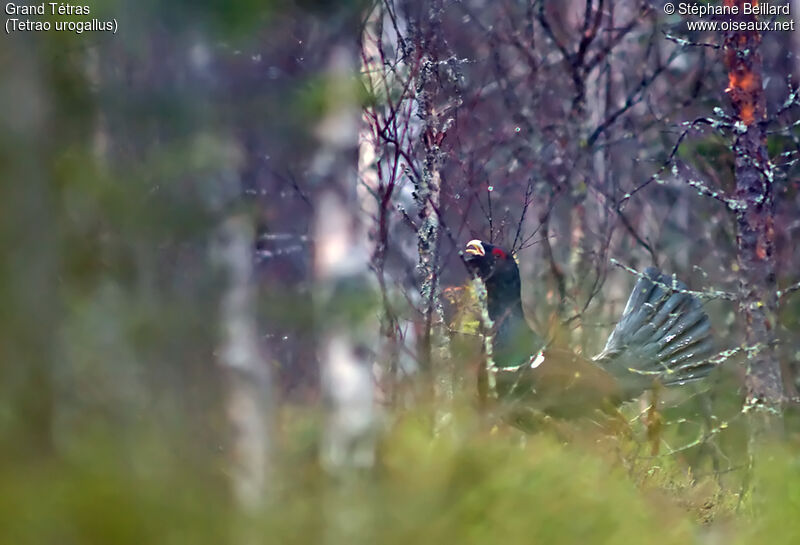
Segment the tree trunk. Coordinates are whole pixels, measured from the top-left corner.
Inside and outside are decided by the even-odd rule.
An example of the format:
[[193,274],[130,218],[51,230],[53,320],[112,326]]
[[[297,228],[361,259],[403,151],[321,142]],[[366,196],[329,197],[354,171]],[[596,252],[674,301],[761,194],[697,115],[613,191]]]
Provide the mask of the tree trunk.
[[[0,316],[0,377],[2,381],[0,403],[0,444],[5,452],[18,453],[25,457],[51,454],[53,450],[54,390],[54,352],[61,311],[59,268],[61,232],[58,205],[61,200],[47,166],[56,156],[53,145],[62,143],[54,137],[63,126],[63,115],[50,119],[40,112],[60,113],[62,104],[46,102],[49,90],[45,88],[54,68],[44,63],[38,66],[27,52],[35,43],[17,39],[5,40],[5,69],[10,76],[0,83],[0,93],[11,93],[18,96],[18,103],[4,115],[0,115],[0,147],[3,153],[0,163],[0,197],[4,210],[0,218],[0,243],[5,250],[0,269],[0,297],[4,304]],[[36,112],[36,115],[24,115],[19,112]]]
[[421,132],[422,148],[424,152],[421,179],[416,180],[415,193],[418,209],[419,220],[417,237],[419,257],[417,268],[423,316],[423,326],[418,349],[420,364],[427,382],[431,385],[436,414],[434,427],[438,431],[449,417],[449,406],[454,396],[454,372],[441,299],[440,270],[440,243],[441,227],[439,215],[442,185],[441,172],[445,157],[441,145],[452,122],[453,110],[457,105],[446,88],[457,78],[453,68],[443,56],[446,46],[442,39],[441,18],[442,3],[437,1],[431,4],[426,13],[416,20],[409,18],[412,24],[412,37],[420,59],[416,85],[417,92],[418,114],[422,122]]
[[[367,18],[362,33],[361,48],[362,62],[362,77],[371,96],[376,97],[376,105],[364,112],[359,137],[359,156],[358,177],[361,208],[369,218],[373,227],[368,232],[372,243],[370,263],[378,282],[382,307],[381,311],[380,342],[377,358],[380,371],[380,400],[395,405],[398,391],[400,347],[398,318],[391,301],[391,291],[386,272],[386,262],[389,245],[391,216],[393,212],[393,195],[396,187],[397,169],[389,158],[383,170],[378,168],[384,150],[380,150],[380,135],[388,115],[398,115],[402,102],[395,104],[387,115],[381,115],[384,101],[390,105],[389,96],[394,89],[391,76],[384,72],[382,52],[384,39],[383,20],[385,13],[383,3],[378,3],[372,10]],[[390,46],[395,48],[399,45],[394,41]]]
[[320,337],[319,357],[323,391],[327,403],[322,455],[322,462],[332,472],[340,472],[349,468],[370,468],[374,458],[374,390],[372,367],[379,329],[373,326],[377,313],[372,278],[369,269],[369,239],[357,196],[358,133],[360,113],[353,83],[357,70],[357,49],[349,45],[337,45],[331,50],[326,74],[328,95],[339,99],[323,116],[316,130],[319,146],[312,163],[312,177],[318,190],[314,223],[315,317]]
[[255,311],[256,294],[253,283],[253,251],[255,247],[253,222],[245,214],[230,216],[220,229],[220,245],[216,252],[219,263],[227,272],[228,285],[222,299],[221,317],[223,336],[219,362],[226,373],[227,383],[226,413],[232,432],[230,455],[232,486],[237,500],[245,510],[255,511],[264,501],[269,472],[271,427],[268,417],[271,407],[271,385],[269,370],[260,350]]
[[[737,206],[736,211],[738,260],[741,298],[740,308],[746,322],[746,341],[749,348],[746,379],[746,408],[756,410],[763,415],[780,416],[784,396],[783,392],[780,367],[774,342],[776,330],[777,294],[774,242],[774,215],[773,168],[767,152],[765,130],[766,106],[762,80],[762,61],[759,49],[761,37],[759,32],[751,31],[729,32],[725,37],[724,56],[729,77],[728,92],[734,110],[736,134],[734,145]],[[737,5],[742,13],[744,0],[726,0],[725,5]],[[742,21],[756,19],[754,15],[741,15],[737,18]]]

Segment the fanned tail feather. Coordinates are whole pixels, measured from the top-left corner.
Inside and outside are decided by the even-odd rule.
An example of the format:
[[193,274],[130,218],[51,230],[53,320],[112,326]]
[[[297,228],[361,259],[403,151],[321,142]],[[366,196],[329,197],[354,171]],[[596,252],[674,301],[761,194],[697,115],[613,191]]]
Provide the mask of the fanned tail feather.
[[654,267],[649,267],[638,280],[629,298],[620,320],[611,334],[603,351],[592,359],[620,380],[634,396],[657,380],[666,385],[682,384],[701,379],[710,373],[714,365],[709,359],[714,350],[710,322],[698,298],[691,294],[685,284],[673,277],[664,274]]

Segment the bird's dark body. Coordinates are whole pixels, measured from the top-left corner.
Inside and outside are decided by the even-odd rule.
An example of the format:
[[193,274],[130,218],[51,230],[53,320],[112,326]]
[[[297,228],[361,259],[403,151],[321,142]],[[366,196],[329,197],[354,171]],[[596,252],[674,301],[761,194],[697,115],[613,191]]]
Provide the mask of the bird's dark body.
[[487,292],[487,310],[494,324],[494,348],[493,357],[496,364],[501,367],[514,367],[544,347],[545,341],[529,327],[525,318],[521,301],[521,282],[518,268],[515,261],[509,257],[507,265],[501,270],[491,269],[479,270],[478,274],[483,278]]
[[648,268],[636,283],[621,318],[610,335],[603,352],[590,359],[561,348],[551,347],[527,325],[521,305],[521,282],[518,268],[513,258],[500,248],[480,241],[471,241],[467,246],[466,264],[486,284],[488,315],[494,322],[493,356],[497,392],[499,399],[556,417],[574,417],[601,408],[613,406],[637,396],[655,384],[678,385],[705,377],[714,367],[708,359],[713,349],[709,321],[698,299],[690,293],[684,284],[654,268]]
[[589,360],[566,349],[553,348],[541,350],[520,368],[506,367],[497,367],[495,373],[498,397],[504,401],[524,404],[527,409],[531,409],[554,417],[571,418],[585,415],[595,410],[614,406],[620,402],[623,394],[617,381],[608,373]]

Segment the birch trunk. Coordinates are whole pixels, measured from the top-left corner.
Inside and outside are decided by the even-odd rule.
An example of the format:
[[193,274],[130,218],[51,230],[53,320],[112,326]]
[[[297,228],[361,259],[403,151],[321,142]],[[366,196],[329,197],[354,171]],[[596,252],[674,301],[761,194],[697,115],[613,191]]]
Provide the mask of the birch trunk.
[[442,186],[441,170],[444,162],[443,141],[452,122],[453,109],[458,105],[458,97],[451,97],[445,86],[451,87],[457,77],[453,68],[443,56],[446,46],[442,38],[441,20],[442,2],[434,1],[417,21],[411,18],[414,42],[420,59],[419,73],[416,81],[418,112],[422,125],[420,137],[424,154],[421,179],[416,180],[415,193],[419,220],[417,238],[419,258],[417,266],[423,317],[418,353],[421,368],[429,385],[435,413],[434,430],[440,431],[450,417],[451,404],[454,396],[454,372],[441,298],[440,269],[441,265],[440,246],[441,225],[439,215]]
[[312,163],[312,176],[318,188],[318,197],[314,223],[314,271],[316,286],[315,303],[320,342],[319,357],[323,390],[327,405],[322,455],[323,465],[334,473],[351,468],[367,468],[373,465],[375,418],[372,366],[378,337],[377,328],[373,326],[377,314],[369,269],[369,236],[362,218],[357,192],[358,136],[360,112],[355,93],[355,76],[357,72],[357,52],[353,46],[338,45],[333,48],[328,61],[327,76],[330,96],[339,97],[339,103],[331,105],[316,129],[319,147]]
[[223,336],[219,360],[227,378],[226,412],[233,435],[231,442],[230,455],[232,487],[239,503],[245,510],[254,511],[260,506],[265,498],[270,467],[270,434],[271,385],[269,370],[260,350],[255,311],[256,294],[253,282],[253,252],[255,245],[253,224],[246,215],[233,215],[227,219],[220,229],[220,246],[217,253],[219,264],[226,270],[228,283],[222,300],[221,317]]
[[[380,344],[377,357],[381,402],[389,402],[394,407],[398,396],[400,346],[398,318],[391,301],[391,291],[386,272],[386,259],[390,240],[390,225],[397,179],[397,170],[391,159],[386,158],[390,153],[382,154],[379,136],[388,116],[397,115],[402,106],[402,101],[392,104],[390,96],[399,86],[382,62],[385,37],[393,49],[398,47],[397,41],[386,35],[383,28],[384,8],[383,3],[378,3],[368,16],[362,33],[361,68],[362,79],[376,102],[374,108],[363,113],[358,142],[358,199],[364,212],[370,223],[369,236],[371,249],[370,264],[377,279],[381,300]],[[384,161],[383,168],[378,168],[380,160]]]

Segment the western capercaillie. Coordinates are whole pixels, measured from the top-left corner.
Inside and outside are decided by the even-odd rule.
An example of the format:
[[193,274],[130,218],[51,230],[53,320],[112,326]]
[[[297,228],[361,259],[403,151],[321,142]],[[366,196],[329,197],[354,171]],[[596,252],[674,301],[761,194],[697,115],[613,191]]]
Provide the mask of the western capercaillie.
[[573,416],[635,398],[654,385],[674,386],[701,379],[710,373],[715,366],[709,359],[713,351],[709,320],[699,300],[689,292],[685,284],[653,267],[646,269],[634,286],[621,317],[600,353],[589,359],[562,348],[549,347],[544,339],[529,327],[522,310],[520,273],[514,257],[501,248],[479,240],[471,240],[465,247],[465,261],[470,271],[484,282],[487,294],[487,311],[493,323],[493,368],[498,396],[501,400],[519,403],[552,416]]

